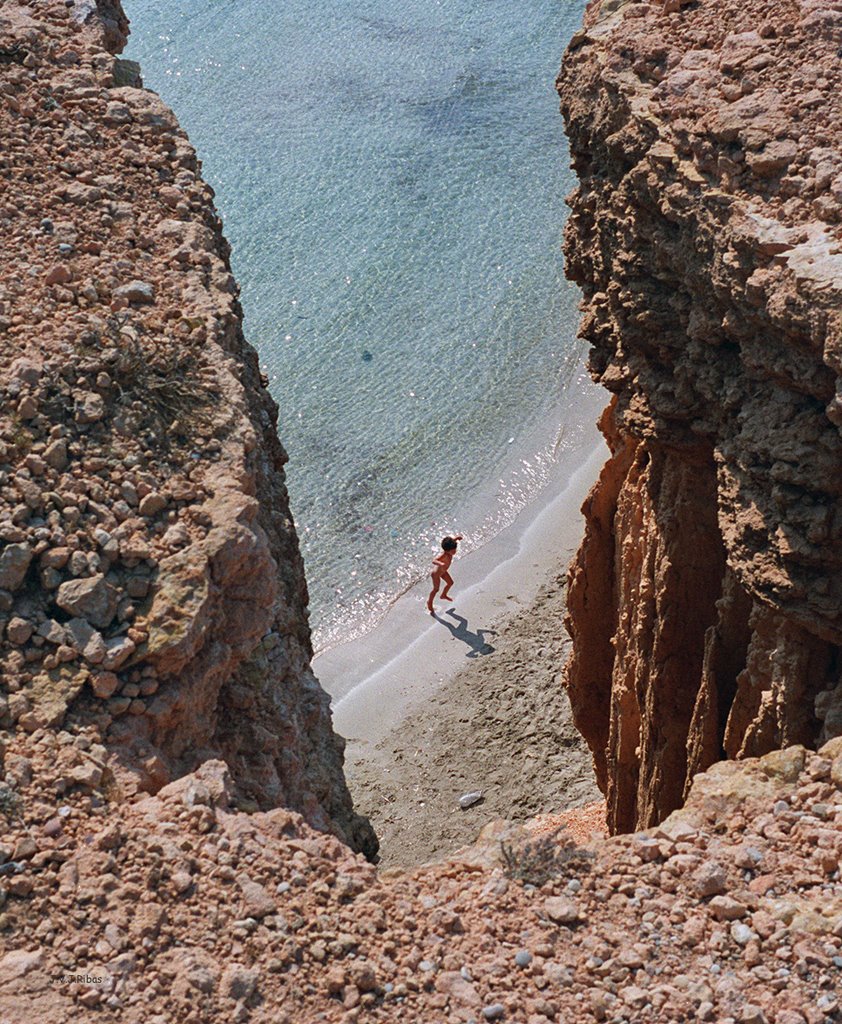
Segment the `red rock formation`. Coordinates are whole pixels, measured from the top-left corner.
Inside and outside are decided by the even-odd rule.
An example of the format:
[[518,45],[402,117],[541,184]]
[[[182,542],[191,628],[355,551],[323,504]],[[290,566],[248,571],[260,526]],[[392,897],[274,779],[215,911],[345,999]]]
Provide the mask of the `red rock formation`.
[[328,699],[312,673],[306,585],[283,475],[286,455],[276,435],[277,407],[261,383],[256,354],[243,338],[240,307],[211,190],[201,179],[195,152],[171,111],[112,55],[124,45],[127,23],[118,0],[56,3],[7,3],[0,8],[0,132],[2,136],[0,219],[4,240],[0,298],[0,627],[0,727],[37,734],[41,729],[95,730],[107,747],[106,767],[116,795],[126,798],[155,790],[212,757],[226,759],[241,806],[291,808],[371,855],[377,847],[370,825],[353,812],[342,772],[342,741],[332,733]]
[[693,775],[721,758],[755,755],[794,743],[815,744],[842,731],[842,513],[842,226],[842,157],[839,153],[842,16],[837,4],[751,0],[688,4],[606,0],[589,4],[584,28],[571,42],[558,84],[580,186],[572,196],[566,243],[568,273],[585,291],[582,335],[591,343],[591,374],[615,395],[602,426],[614,454],[585,505],[586,537],[571,570],[568,620],[575,650],[565,675],[577,722],[590,744],[614,831],[654,824],[681,803]]

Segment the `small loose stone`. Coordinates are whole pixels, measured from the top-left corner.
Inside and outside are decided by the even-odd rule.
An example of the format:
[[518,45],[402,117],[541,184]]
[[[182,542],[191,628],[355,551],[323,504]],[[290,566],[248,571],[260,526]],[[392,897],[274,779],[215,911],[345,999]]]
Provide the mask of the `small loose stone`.
[[500,1003],[494,1003],[484,1007],[481,1012],[485,1020],[499,1020],[505,1015],[505,1006]]

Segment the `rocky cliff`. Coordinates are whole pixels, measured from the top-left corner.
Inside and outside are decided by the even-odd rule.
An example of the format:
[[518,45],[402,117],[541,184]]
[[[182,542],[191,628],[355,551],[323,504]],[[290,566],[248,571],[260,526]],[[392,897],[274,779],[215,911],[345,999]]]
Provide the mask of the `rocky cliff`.
[[370,826],[353,812],[342,774],[342,742],[332,733],[328,699],[311,671],[306,585],[284,481],[285,454],[276,433],[277,407],[263,386],[254,350],[244,340],[237,294],[211,190],[202,180],[195,152],[168,107],[142,86],[134,64],[116,59],[128,27],[118,0],[4,4],[0,10],[0,221],[4,239],[0,280],[0,724],[10,737],[60,735],[60,792],[76,785],[103,786],[115,802],[154,792],[212,757],[226,761],[240,807],[288,807],[371,855],[377,848]]
[[842,4],[833,0],[692,0],[593,0],[565,58],[558,84],[579,186],[572,196],[566,243],[568,273],[584,290],[582,334],[590,345],[590,373],[614,395],[601,423],[613,455],[585,504],[586,536],[570,572],[569,627],[575,646],[565,677],[578,725],[590,745],[615,832],[653,825],[682,803],[694,774],[723,757],[741,758],[797,743],[813,746],[842,732],[842,508],[842,155],[839,144],[842,121]]
[[[648,835],[622,836],[582,849],[562,833],[540,837],[498,823],[453,860],[409,873],[380,873],[338,838],[370,853],[374,838],[350,807],[325,699],[310,671],[305,586],[286,497],[276,414],[243,333],[224,241],[192,148],[167,108],[140,87],[136,68],[114,59],[127,27],[117,2],[30,2],[0,6],[0,262],[0,576],[2,711],[0,743],[0,1019],[13,1023],[288,1024],[418,1021],[727,1021],[745,1024],[827,1024],[839,1018],[838,973],[842,963],[842,737],[815,753],[797,745],[740,763],[725,760],[695,779],[686,806]],[[613,594],[663,593],[686,615],[725,579],[703,655],[712,679],[695,714],[710,726],[735,636],[751,633],[746,668],[759,673],[765,621],[791,630],[789,652],[819,652],[823,627],[812,622],[814,646],[797,647],[799,619],[762,618],[764,606],[726,561],[729,533],[712,559],[705,557],[717,527],[716,494],[732,492],[710,475],[710,458],[690,429],[669,447],[660,421],[634,435],[622,396],[604,422],[615,454],[590,502],[588,592],[576,581],[576,615],[591,646],[577,648],[611,672],[610,647],[582,610],[617,614],[628,678],[644,664],[643,614],[613,605]],[[663,622],[661,650],[693,664],[678,640],[678,624]],[[611,690],[593,689],[608,736]],[[621,257],[606,222],[605,259]],[[695,566],[680,602],[673,580]]]

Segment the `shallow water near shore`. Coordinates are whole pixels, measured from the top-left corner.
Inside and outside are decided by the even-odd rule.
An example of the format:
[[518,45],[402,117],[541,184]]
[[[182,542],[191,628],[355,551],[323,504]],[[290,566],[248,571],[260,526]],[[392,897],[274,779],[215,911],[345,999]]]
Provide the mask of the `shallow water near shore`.
[[538,0],[514,7],[500,0],[439,2],[286,3],[126,0],[133,34],[125,56],[141,61],[145,82],[172,106],[198,150],[233,247],[232,267],[241,286],[247,337],[257,348],[281,410],[279,432],[291,455],[287,480],[306,565],[316,646],[323,648],[357,635],[375,622],[399,593],[425,572],[440,535],[455,528],[466,534],[468,551],[505,527],[540,490],[576,424],[564,419],[583,389],[576,333],[578,293],[564,280],[560,247],[566,194],[573,186],[553,82],[566,41],[579,24],[585,0],[563,4]]

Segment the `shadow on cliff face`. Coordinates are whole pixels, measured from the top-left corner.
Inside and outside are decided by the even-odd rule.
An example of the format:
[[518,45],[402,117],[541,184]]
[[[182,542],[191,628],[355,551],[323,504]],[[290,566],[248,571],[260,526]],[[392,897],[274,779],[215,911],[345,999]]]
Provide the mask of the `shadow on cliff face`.
[[449,609],[446,614],[453,617],[459,624],[455,625],[443,617],[435,614],[434,618],[448,629],[454,638],[466,644],[470,648],[465,657],[473,658],[494,653],[495,647],[486,641],[486,634],[496,635],[497,631],[492,629],[479,629],[471,632],[467,619],[457,614],[455,610]]

